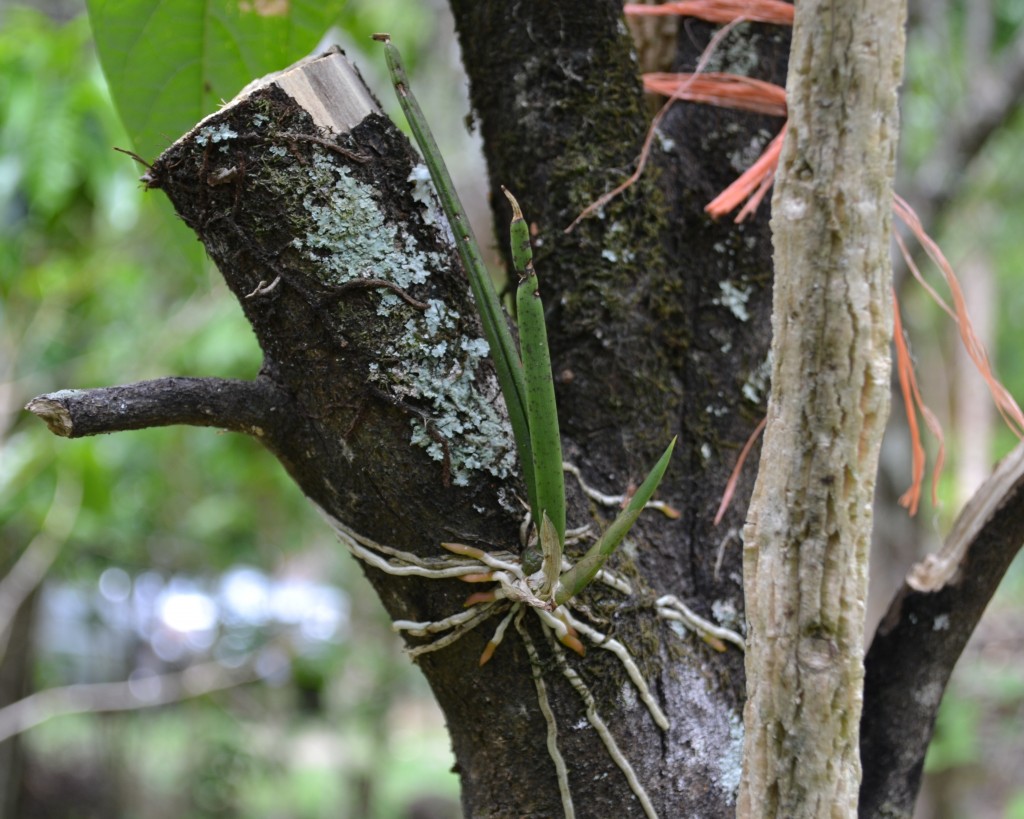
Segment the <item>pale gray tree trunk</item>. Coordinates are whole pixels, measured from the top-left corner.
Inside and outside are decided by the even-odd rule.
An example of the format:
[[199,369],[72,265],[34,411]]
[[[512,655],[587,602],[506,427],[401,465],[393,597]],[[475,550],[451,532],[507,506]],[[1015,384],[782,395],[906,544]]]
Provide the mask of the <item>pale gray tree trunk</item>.
[[836,817],[855,816],[861,771],[858,748],[863,682],[863,624],[873,497],[879,448],[889,406],[890,340],[892,329],[890,244],[892,188],[898,132],[897,89],[902,74],[904,3],[810,0],[797,5],[788,80],[789,130],[776,179],[772,224],[775,247],[772,390],[760,469],[745,527],[744,568],[748,623],[745,759],[738,811],[741,816]]

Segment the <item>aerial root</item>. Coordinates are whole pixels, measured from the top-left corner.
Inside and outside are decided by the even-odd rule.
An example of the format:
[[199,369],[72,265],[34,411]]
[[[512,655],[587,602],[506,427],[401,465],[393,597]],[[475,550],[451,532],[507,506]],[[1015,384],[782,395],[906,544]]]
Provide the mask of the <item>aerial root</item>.
[[522,639],[529,658],[532,674],[538,697],[538,704],[547,725],[547,748],[554,764],[565,819],[576,819],[568,779],[568,770],[557,743],[557,724],[547,696],[546,687],[543,678],[543,671],[537,651],[523,622],[523,608],[519,607],[515,621],[515,626]]
[[[570,473],[574,476],[585,495],[601,505],[612,508],[623,508],[630,500],[630,494],[620,495],[606,494],[592,487],[585,481],[579,468],[573,464],[567,462],[563,464],[563,471]],[[671,505],[661,500],[650,500],[645,504],[645,508],[659,511],[667,517],[674,520],[681,517],[681,513]]]
[[428,559],[379,543],[359,534],[316,505],[318,509],[353,556],[365,563],[386,573],[395,576],[418,576],[430,579],[456,578],[480,572],[479,563],[467,560],[465,563],[454,561],[450,558]]
[[[437,626],[434,631],[443,630],[442,624],[448,623],[461,615],[470,614],[470,618],[459,622],[451,632],[428,643],[407,648],[406,653],[413,658],[442,649],[452,644],[472,630],[478,625],[493,615],[496,603],[488,603],[431,624],[424,624],[416,623],[410,625],[423,626],[425,632],[427,626]],[[399,623],[405,624],[410,621],[394,621],[393,626],[398,630],[405,630],[398,627]]]
[[575,630],[566,622],[567,613],[564,607],[560,607],[553,613],[540,608],[536,610],[541,620],[555,635],[560,643],[568,647],[581,656],[585,656],[585,648],[578,638]]
[[485,648],[479,660],[479,665],[483,666],[490,660],[495,651],[502,641],[506,630],[513,616],[522,610],[522,606],[513,606],[506,616],[501,620],[492,637]]
[[[549,700],[538,653],[523,621],[526,605],[533,609],[541,620],[542,629],[561,672],[583,701],[588,722],[599,736],[610,758],[622,773],[648,819],[658,819],[650,799],[598,711],[595,698],[581,676],[569,664],[562,645],[584,656],[585,648],[579,636],[616,655],[659,729],[669,730],[669,721],[655,700],[639,668],[624,645],[573,616],[566,605],[555,607],[551,601],[540,600],[531,590],[520,564],[473,547],[449,542],[442,545],[456,557],[428,559],[371,541],[325,513],[326,517],[350,552],[358,559],[392,576],[418,576],[430,579],[460,578],[474,583],[489,579],[499,584],[492,590],[470,596],[467,609],[435,621],[394,620],[393,628],[415,637],[434,637],[428,642],[406,649],[412,659],[448,647],[493,615],[504,614],[480,658],[480,666],[489,661],[502,641],[510,623],[514,622],[527,650],[539,705],[547,727],[547,748],[555,768],[564,817],[575,818],[566,762],[558,747],[557,723]],[[672,596],[657,599],[657,612],[661,618],[680,620],[704,634],[741,643],[741,637],[701,619]],[[597,576],[604,584],[626,594],[633,592],[630,583],[612,572],[604,569]]]
[[592,693],[578,673],[570,666],[560,645],[554,640],[549,632],[545,631],[548,636],[550,646],[563,675],[578,693],[585,705],[587,720],[597,732],[610,757],[624,775],[631,790],[640,803],[647,819],[659,819],[645,789],[639,781],[631,765],[621,751],[597,710],[596,703]]
[[391,623],[393,631],[404,631],[413,636],[424,637],[438,632],[456,628],[475,618],[480,612],[480,608],[469,608],[441,620],[420,622],[405,620],[396,620]]
[[664,619],[680,622],[699,634],[706,642],[718,651],[725,651],[726,647],[723,641],[732,643],[745,652],[745,642],[742,636],[736,632],[717,625],[698,615],[673,595],[666,595],[656,601],[657,612],[658,616]]
[[654,698],[639,668],[624,645],[613,638],[607,636],[566,612],[567,624],[584,635],[596,645],[615,654],[621,663],[636,688],[641,699],[646,706],[653,720],[662,731],[669,731],[669,720]]
[[503,559],[478,548],[462,544],[447,542],[442,542],[441,546],[454,554],[471,558],[497,571],[503,571],[523,579],[523,574],[519,563]]

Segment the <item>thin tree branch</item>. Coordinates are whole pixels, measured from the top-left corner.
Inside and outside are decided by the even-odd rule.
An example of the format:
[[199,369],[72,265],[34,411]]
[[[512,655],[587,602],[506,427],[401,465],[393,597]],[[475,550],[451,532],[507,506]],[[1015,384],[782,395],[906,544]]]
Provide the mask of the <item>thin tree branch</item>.
[[81,481],[61,474],[49,510],[39,530],[5,576],[0,579],[0,664],[3,661],[10,638],[12,625],[18,611],[43,579],[70,535],[81,507],[82,493]]
[[252,381],[212,378],[169,377],[125,385],[85,390],[63,390],[34,398],[24,407],[46,422],[51,431],[60,437],[75,438],[105,433],[179,424],[217,427],[262,438],[269,423],[279,421],[288,399],[269,379],[262,377]]
[[863,772],[859,816],[911,817],[920,782],[925,752],[932,736],[938,706],[954,666],[1006,570],[1024,542],[1024,442],[1002,461],[965,507],[940,553],[913,567],[880,625],[865,660],[865,682],[861,745]]
[[54,718],[72,714],[136,710],[177,702],[255,681],[263,676],[252,667],[230,672],[218,663],[208,662],[191,666],[181,672],[116,682],[71,685],[48,689],[31,695],[0,709],[0,742]]
[[[805,0],[797,4],[787,85],[789,125],[779,164],[772,206],[772,226],[775,257],[771,391],[759,470],[744,530],[744,586],[748,627],[746,637],[747,700],[744,709],[744,759],[736,810],[737,816],[852,817],[861,777],[857,731],[860,719],[867,562],[878,455],[889,406],[889,346],[892,333],[889,201],[892,197],[897,116],[897,90],[902,70],[904,3],[881,0],[853,4],[830,0]],[[843,205],[849,199],[885,205],[860,210]]]

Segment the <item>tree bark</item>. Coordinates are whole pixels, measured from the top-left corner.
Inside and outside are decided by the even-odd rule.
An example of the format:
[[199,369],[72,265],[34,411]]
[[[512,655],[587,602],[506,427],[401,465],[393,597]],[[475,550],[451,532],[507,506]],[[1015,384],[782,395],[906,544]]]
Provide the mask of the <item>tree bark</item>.
[[738,813],[743,816],[855,816],[860,776],[858,729],[861,714],[863,633],[872,504],[879,448],[889,405],[890,340],[892,331],[890,242],[892,189],[898,131],[897,90],[902,71],[904,7],[902,3],[813,1],[797,5],[788,83],[789,129],[779,167],[773,201],[776,274],[773,320],[773,372],[765,441],[746,528],[744,546],[748,625],[745,761]]
[[[416,188],[416,156],[371,103],[349,104],[347,121],[320,118],[303,88],[346,86],[340,55],[332,55],[255,89],[190,132],[155,162],[146,183],[167,193],[184,220],[197,232],[241,303],[266,356],[256,389],[247,385],[248,421],[359,557],[388,550],[367,573],[395,621],[438,621],[462,610],[467,588],[456,581],[397,577],[388,568],[414,559],[435,568],[445,554],[438,543],[455,539],[489,551],[519,552],[520,495],[504,413],[460,269],[428,188]],[[739,764],[735,692],[720,700],[713,670],[721,661],[692,637],[677,637],[657,616],[658,591],[647,586],[633,560],[623,559],[618,568],[631,576],[631,595],[604,592],[587,596],[594,624],[625,646],[664,710],[678,715],[666,739],[617,656],[593,646],[584,661],[565,660],[545,638],[535,617],[525,618],[482,671],[476,664],[497,621],[485,623],[442,652],[421,654],[419,661],[448,717],[468,816],[553,816],[566,811],[566,788],[583,816],[672,814],[670,806],[700,804],[705,815],[719,815],[734,786],[722,766]],[[617,470],[598,471],[569,443],[585,478],[605,490],[624,489],[646,469],[631,441],[667,439],[664,414],[649,422],[664,438],[626,424],[611,439]],[[613,389],[650,397],[652,376],[641,360],[631,370],[617,348],[601,375],[615,378]],[[541,669],[568,777],[560,784],[548,747],[549,732],[531,668]],[[591,507],[575,485],[570,492],[572,523],[608,521],[615,511]],[[638,547],[674,527],[666,518],[647,517],[634,536]],[[699,742],[717,752],[673,761],[677,777],[661,777],[667,757]],[[592,366],[580,362],[576,386],[585,389]],[[349,95],[368,101],[352,79]],[[589,730],[569,728],[583,719]],[[667,358],[655,347],[651,360]],[[699,719],[686,713],[697,703]]]

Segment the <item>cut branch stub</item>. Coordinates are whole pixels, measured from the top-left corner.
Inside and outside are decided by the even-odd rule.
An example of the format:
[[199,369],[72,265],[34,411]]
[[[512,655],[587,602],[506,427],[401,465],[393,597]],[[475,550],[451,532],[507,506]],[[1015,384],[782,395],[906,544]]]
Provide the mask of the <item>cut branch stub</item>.
[[895,596],[865,657],[864,711],[861,727],[861,754],[864,776],[860,791],[859,817],[912,817],[926,757],[942,695],[956,663],[999,584],[1024,541],[1024,443],[1002,461],[961,512],[941,551],[914,567]]
[[269,380],[262,378],[252,381],[212,378],[171,377],[111,387],[83,390],[63,390],[34,398],[24,407],[46,423],[53,434],[63,437],[76,438],[106,433],[178,424],[215,427],[248,434],[259,439],[280,437],[280,432],[269,428],[277,423],[287,409],[288,397],[280,393]]
[[[149,188],[165,190],[179,214],[199,236],[244,310],[265,356],[262,373],[292,398],[293,417],[281,439],[268,442],[306,493],[333,516],[366,533],[400,546],[425,548],[423,532],[455,524],[461,538],[485,526],[491,542],[501,539],[488,519],[497,516],[511,546],[515,506],[502,511],[497,487],[515,475],[515,449],[466,284],[423,166],[340,51],[336,49],[249,85],[233,102],[201,122],[166,151],[143,178]],[[475,506],[493,511],[453,523],[449,509]],[[452,492],[469,492],[455,501]]]

